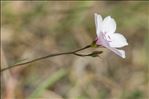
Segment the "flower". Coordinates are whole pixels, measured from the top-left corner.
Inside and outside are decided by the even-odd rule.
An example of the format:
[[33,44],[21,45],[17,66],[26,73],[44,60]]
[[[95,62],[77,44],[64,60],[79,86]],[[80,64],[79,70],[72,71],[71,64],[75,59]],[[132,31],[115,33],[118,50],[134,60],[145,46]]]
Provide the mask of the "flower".
[[119,33],[115,33],[116,27],[116,23],[114,19],[112,18],[110,17],[112,16],[108,16],[102,20],[102,18],[99,14],[95,13],[95,17],[96,33],[97,34],[96,43],[98,45],[100,45],[109,49],[115,53],[116,54],[122,57],[123,58],[125,58],[125,52],[124,50],[116,49],[119,48],[123,47],[127,45],[128,45],[126,38],[121,34]]

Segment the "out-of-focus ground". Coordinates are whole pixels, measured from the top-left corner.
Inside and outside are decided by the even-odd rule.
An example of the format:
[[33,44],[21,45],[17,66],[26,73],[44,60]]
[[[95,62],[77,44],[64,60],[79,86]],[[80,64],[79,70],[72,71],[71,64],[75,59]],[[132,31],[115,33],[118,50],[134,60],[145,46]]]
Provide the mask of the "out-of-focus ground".
[[126,59],[123,59],[106,49],[101,48],[88,50],[83,52],[84,53],[90,52],[92,50],[101,50],[105,52],[99,57],[81,57],[70,55],[68,55],[51,58],[16,68],[6,71],[1,74],[1,98],[4,99],[149,99],[149,92],[148,79],[149,77],[147,53],[149,39],[148,41],[149,25],[149,2],[123,1],[120,2],[116,1],[91,1],[79,1],[77,2],[73,1],[69,2],[63,1],[62,2],[58,1],[33,1],[11,1],[3,1],[1,5],[1,68],[5,68],[9,65],[19,62],[25,61],[52,53],[71,51],[85,46],[92,42],[96,38],[94,19],[94,13],[98,13],[105,17],[109,15],[115,19],[117,23],[117,28],[116,32],[122,33],[128,39],[129,46],[123,48],[126,52]]

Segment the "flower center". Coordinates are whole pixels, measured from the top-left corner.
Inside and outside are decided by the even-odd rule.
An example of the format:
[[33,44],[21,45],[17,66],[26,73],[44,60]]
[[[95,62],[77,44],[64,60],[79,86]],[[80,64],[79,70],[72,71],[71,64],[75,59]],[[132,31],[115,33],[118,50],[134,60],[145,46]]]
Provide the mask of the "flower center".
[[[105,40],[109,42],[113,42],[111,40],[111,38],[109,35],[108,36],[106,32],[101,32],[102,35]],[[106,37],[106,35],[107,35],[107,36]]]

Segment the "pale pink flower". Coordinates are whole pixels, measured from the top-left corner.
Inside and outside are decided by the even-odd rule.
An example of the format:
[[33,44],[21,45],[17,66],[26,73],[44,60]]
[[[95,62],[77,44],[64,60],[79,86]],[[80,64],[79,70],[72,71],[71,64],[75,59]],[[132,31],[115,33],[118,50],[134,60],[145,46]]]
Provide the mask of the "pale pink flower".
[[115,53],[123,58],[125,58],[125,52],[124,50],[116,49],[119,48],[123,47],[127,45],[128,45],[126,38],[121,34],[119,33],[115,33],[116,27],[116,23],[114,19],[112,18],[110,17],[112,16],[108,16],[102,20],[102,17],[96,13],[95,12],[95,17],[96,33],[97,35],[96,44],[99,45],[103,46],[109,49]]

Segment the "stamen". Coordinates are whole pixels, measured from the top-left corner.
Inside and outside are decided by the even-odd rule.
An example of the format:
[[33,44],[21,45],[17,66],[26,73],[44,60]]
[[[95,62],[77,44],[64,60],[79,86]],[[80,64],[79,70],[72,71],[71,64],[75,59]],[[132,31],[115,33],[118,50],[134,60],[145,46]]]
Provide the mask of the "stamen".
[[112,42],[110,36],[108,34],[108,37],[110,40],[107,39],[106,34],[108,33],[104,32],[101,32],[102,35],[104,39],[108,42]]
[[111,39],[109,35],[108,34],[108,38]]

